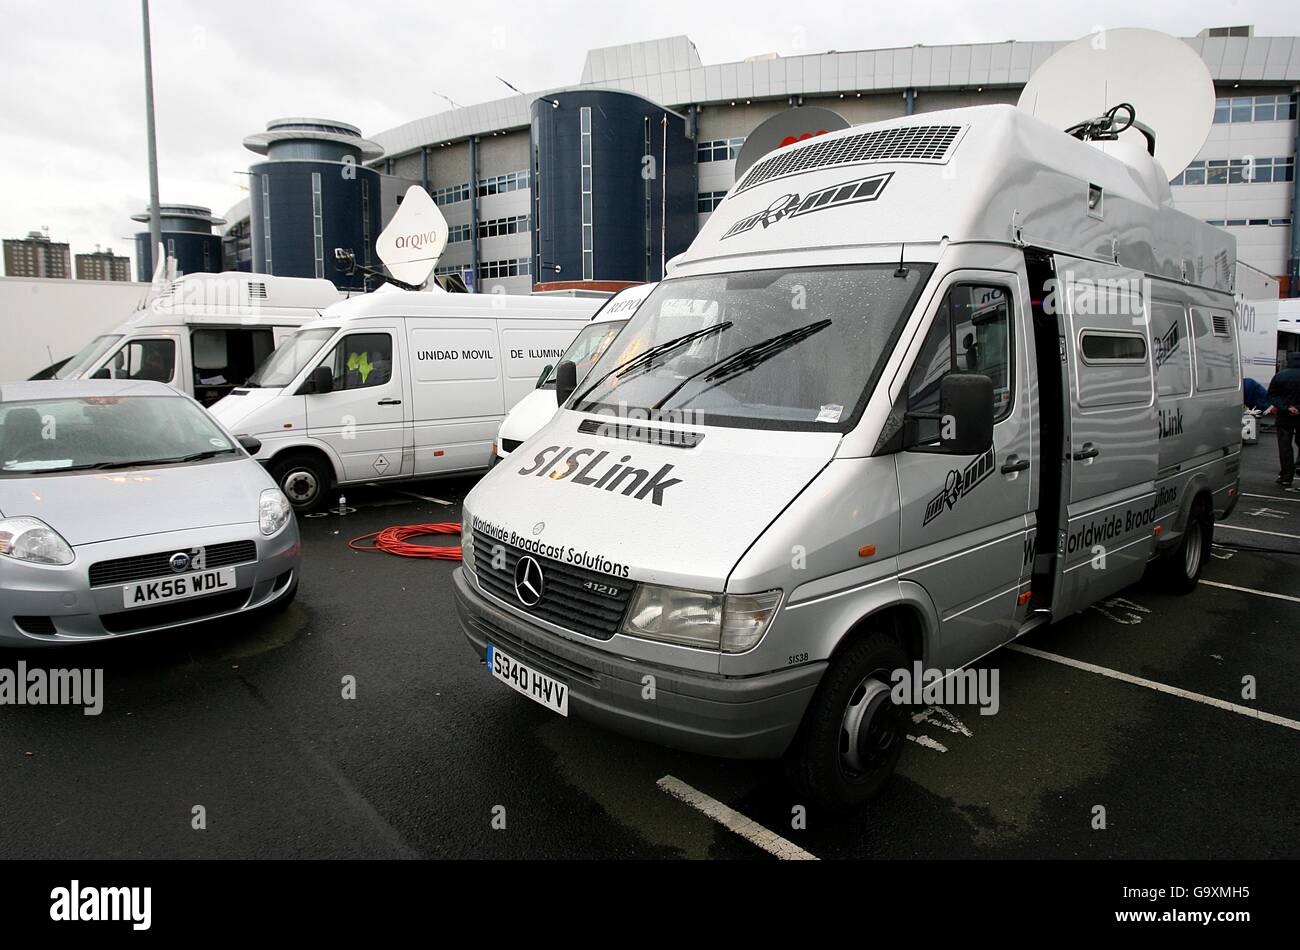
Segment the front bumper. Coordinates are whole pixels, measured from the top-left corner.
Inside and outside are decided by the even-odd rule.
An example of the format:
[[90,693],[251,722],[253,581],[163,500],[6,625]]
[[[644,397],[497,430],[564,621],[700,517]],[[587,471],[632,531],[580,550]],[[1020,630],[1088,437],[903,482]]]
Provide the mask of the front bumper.
[[[827,664],[822,662],[750,677],[710,675],[631,660],[545,631],[500,608],[480,592],[461,567],[453,573],[457,614],[466,638],[482,659],[489,641],[517,659],[568,685],[570,711],[611,730],[674,748],[730,758],[767,759],[780,757],[788,748]],[[654,699],[643,698],[646,675],[654,676]]]
[[[296,586],[301,549],[296,521],[292,522],[271,538],[262,537],[256,523],[163,533],[77,546],[75,562],[66,566],[35,565],[6,558],[0,561],[0,645],[79,642],[116,638],[184,626],[268,606],[290,593]],[[122,584],[90,586],[89,568],[96,563],[169,550],[180,551],[247,539],[255,542],[257,559],[234,564],[235,586],[230,592],[177,600],[131,610],[124,607]]]

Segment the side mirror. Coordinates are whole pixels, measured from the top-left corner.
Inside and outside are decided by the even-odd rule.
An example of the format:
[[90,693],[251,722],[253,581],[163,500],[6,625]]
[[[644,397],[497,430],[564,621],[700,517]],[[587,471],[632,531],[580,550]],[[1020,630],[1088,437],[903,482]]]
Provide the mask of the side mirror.
[[540,389],[543,385],[547,378],[553,368],[553,364],[547,364],[538,377],[534,387]]
[[577,386],[576,365],[571,361],[565,361],[560,363],[556,371],[556,386],[557,406],[563,406],[573,394]]
[[321,365],[313,369],[299,390],[297,394],[327,394],[333,391],[334,387],[333,371],[329,366]]
[[241,447],[250,455],[255,456],[260,450],[262,446],[261,441],[249,435],[245,434],[236,436],[236,440]]
[[111,372],[109,367],[105,365],[95,372],[91,378],[96,379],[111,379]]
[[938,422],[939,438],[937,446],[913,446],[911,450],[953,455],[974,455],[986,452],[992,444],[994,420],[992,379],[986,375],[970,373],[950,373],[942,379],[940,391],[940,411],[936,413],[908,413],[908,421],[929,420]]

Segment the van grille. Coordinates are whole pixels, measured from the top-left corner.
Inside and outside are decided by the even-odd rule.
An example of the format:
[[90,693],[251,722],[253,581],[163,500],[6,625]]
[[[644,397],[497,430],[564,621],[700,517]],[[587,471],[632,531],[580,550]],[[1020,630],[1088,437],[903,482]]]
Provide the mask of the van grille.
[[[635,583],[533,554],[543,572],[544,586],[541,600],[531,608],[521,603],[514,589],[515,568],[524,551],[500,541],[479,529],[474,529],[475,573],[482,587],[500,599],[552,624],[598,639],[608,639],[618,631]],[[493,554],[498,548],[503,554],[501,569],[493,568]],[[609,588],[606,593],[587,585]]]
[[914,125],[872,131],[845,137],[815,141],[802,147],[782,149],[776,155],[755,164],[732,194],[737,194],[764,182],[817,168],[892,161],[915,161],[941,163],[947,159],[964,126],[957,125]]
[[[89,584],[94,587],[122,584],[150,578],[170,576],[174,573],[169,566],[170,558],[179,551],[188,549],[178,547],[158,553],[98,562],[89,568]],[[256,543],[250,540],[208,545],[205,550],[205,570],[257,560]]]

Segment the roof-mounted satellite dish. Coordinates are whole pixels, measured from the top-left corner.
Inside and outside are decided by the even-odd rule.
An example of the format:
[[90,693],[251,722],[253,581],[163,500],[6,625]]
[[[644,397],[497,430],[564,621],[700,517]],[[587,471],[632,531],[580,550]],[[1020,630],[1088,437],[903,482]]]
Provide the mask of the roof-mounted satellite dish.
[[448,227],[444,217],[430,196],[422,187],[414,185],[408,189],[392,219],[376,240],[376,253],[397,280],[416,287],[422,286],[432,272],[448,241]]
[[[1154,138],[1154,156],[1169,178],[1178,175],[1202,149],[1214,121],[1215,93],[1211,75],[1200,55],[1182,40],[1157,31],[1134,28],[1119,28],[1100,31],[1075,41],[1057,51],[1032,74],[1019,99],[1018,107],[1053,125],[1086,139],[1106,140],[1117,132],[1119,141],[1140,144],[1144,151],[1150,151],[1148,136]],[[1110,114],[1109,131],[1106,122],[1092,122]],[[1121,107],[1131,104],[1134,117]]]

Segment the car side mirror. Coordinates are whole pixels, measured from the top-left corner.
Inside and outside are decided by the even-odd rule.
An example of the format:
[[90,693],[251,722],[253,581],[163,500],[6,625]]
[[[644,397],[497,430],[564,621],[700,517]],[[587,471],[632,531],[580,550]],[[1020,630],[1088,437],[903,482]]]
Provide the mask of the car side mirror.
[[93,374],[92,379],[111,379],[111,372],[109,366],[103,366]]
[[535,384],[535,388],[540,389],[546,381],[548,376],[553,368],[553,364],[547,364],[538,377]]
[[562,361],[556,369],[556,386],[557,406],[563,406],[571,397],[577,386],[576,365],[571,361]]
[[314,368],[299,389],[298,394],[327,394],[333,391],[334,387],[333,371],[330,367],[323,365]]
[[914,437],[907,438],[906,443],[915,451],[952,455],[976,455],[986,452],[993,442],[994,413],[993,408],[993,382],[987,375],[968,373],[950,373],[941,380],[940,397],[940,411],[936,413],[908,413],[906,418],[913,431],[917,421],[930,420],[939,422],[939,439],[937,445],[914,445]]
[[241,447],[250,455],[255,456],[260,450],[262,446],[261,441],[249,435],[245,434],[236,436],[236,440]]

